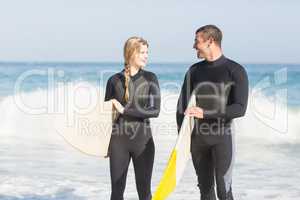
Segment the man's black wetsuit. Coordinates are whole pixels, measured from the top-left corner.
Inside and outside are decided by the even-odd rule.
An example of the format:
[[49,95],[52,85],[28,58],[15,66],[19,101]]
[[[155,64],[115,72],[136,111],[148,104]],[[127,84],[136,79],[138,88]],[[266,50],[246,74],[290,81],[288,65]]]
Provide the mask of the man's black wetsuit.
[[216,178],[217,190],[217,195],[220,200],[233,200],[231,187],[232,179],[232,170],[234,158],[234,137],[231,127],[232,119],[245,115],[248,98],[248,79],[245,69],[237,63],[223,56],[222,56],[213,62],[206,61],[202,61],[191,66],[186,75],[177,106],[177,121],[178,129],[180,129],[184,116],[185,111],[192,92],[194,91],[196,95],[196,104],[204,110],[204,115],[203,119],[196,119],[192,135],[191,151],[193,163],[198,177],[198,184],[201,194],[201,200],[212,200],[216,199],[214,191],[214,181]]
[[121,72],[114,75],[108,80],[106,88],[105,100],[116,99],[124,106],[124,113],[120,115],[114,124],[109,148],[110,166],[112,193],[111,191],[111,200],[123,200],[123,194],[125,189],[127,172],[130,161],[132,158],[134,167],[137,189],[140,200],[151,200],[151,179],[154,159],[155,149],[150,126],[149,118],[158,116],[160,111],[160,93],[159,86],[156,75],[154,73],[140,69],[137,74],[131,77],[129,83],[129,101],[126,103],[124,99],[125,89],[125,81],[124,70]]

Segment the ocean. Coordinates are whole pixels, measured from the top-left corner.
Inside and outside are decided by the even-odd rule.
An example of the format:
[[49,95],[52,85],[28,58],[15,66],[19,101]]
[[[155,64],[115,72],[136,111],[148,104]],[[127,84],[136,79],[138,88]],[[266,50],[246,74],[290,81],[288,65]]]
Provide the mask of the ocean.
[[[112,74],[122,70],[122,63],[49,63],[37,62],[25,63],[1,62],[0,68],[0,200],[104,200],[110,198],[110,180],[108,159],[94,157],[83,154],[65,142],[61,136],[57,134],[52,125],[53,118],[52,114],[60,109],[59,90],[64,85],[76,84],[92,85],[98,88],[104,94],[106,81]],[[246,64],[245,67],[249,76],[250,88],[248,109],[245,117],[234,120],[234,124],[237,154],[233,174],[233,192],[236,200],[268,199],[281,200],[291,200],[298,199],[300,195],[300,126],[299,122],[300,112],[300,64]],[[162,94],[162,106],[160,116],[156,119],[151,120],[156,151],[152,183],[152,191],[154,192],[165,167],[177,137],[175,117],[177,99],[185,73],[192,63],[151,63],[145,69],[157,74]],[[191,161],[179,185],[169,199],[180,200],[194,200],[199,199],[196,177]],[[138,199],[135,185],[133,169],[131,163],[127,179],[125,198],[131,200]],[[77,96],[78,104],[89,102],[88,94],[81,91],[73,91]]]

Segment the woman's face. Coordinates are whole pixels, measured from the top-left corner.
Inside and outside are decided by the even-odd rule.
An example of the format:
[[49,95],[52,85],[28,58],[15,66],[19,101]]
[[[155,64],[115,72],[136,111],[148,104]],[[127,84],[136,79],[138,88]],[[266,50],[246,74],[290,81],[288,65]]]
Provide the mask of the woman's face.
[[135,55],[133,59],[132,64],[133,65],[139,68],[144,67],[146,66],[148,58],[148,49],[147,45],[141,45],[140,51]]

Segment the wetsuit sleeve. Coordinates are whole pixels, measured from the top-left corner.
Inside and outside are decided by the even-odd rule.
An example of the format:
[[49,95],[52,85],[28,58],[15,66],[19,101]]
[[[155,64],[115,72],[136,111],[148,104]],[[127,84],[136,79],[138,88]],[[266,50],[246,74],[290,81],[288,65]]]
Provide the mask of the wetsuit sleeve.
[[178,133],[180,129],[184,118],[184,113],[186,109],[192,92],[191,71],[190,69],[186,74],[184,80],[184,82],[182,86],[179,98],[177,103],[177,107],[176,116],[177,125]]
[[212,114],[208,114],[204,109],[204,114],[203,119],[222,118],[231,119],[241,117],[245,115],[248,101],[248,79],[247,74],[244,68],[240,66],[239,66],[232,72],[233,84],[231,87],[230,93],[228,98],[231,98],[227,101],[231,102],[230,104],[226,106],[225,111],[226,112],[217,112]]
[[108,101],[114,98],[114,89],[112,81],[112,78],[110,78],[107,82],[106,86],[105,97],[104,101]]
[[126,116],[141,118],[143,119],[148,118],[158,117],[160,111],[161,97],[159,85],[156,75],[153,74],[152,78],[149,81],[150,86],[149,87],[149,91],[148,102],[147,106],[142,108],[137,106],[132,103],[128,104],[125,106],[123,115]]

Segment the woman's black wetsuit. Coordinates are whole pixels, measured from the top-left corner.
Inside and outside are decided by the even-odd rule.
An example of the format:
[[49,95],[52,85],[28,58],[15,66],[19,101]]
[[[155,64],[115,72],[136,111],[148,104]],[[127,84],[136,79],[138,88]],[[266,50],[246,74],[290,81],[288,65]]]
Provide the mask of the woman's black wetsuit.
[[149,118],[158,116],[160,111],[160,91],[158,81],[155,74],[146,70],[140,69],[137,74],[131,77],[129,83],[129,99],[127,104],[124,99],[125,89],[125,79],[124,70],[121,72],[114,75],[108,80],[106,88],[105,100],[116,99],[124,106],[124,113],[120,115],[114,124],[109,148],[110,166],[112,192],[111,193],[111,200],[123,200],[123,194],[125,189],[128,166],[132,158],[135,173],[136,185],[139,197],[140,200],[151,200],[151,179],[154,159],[155,149],[151,131]]

